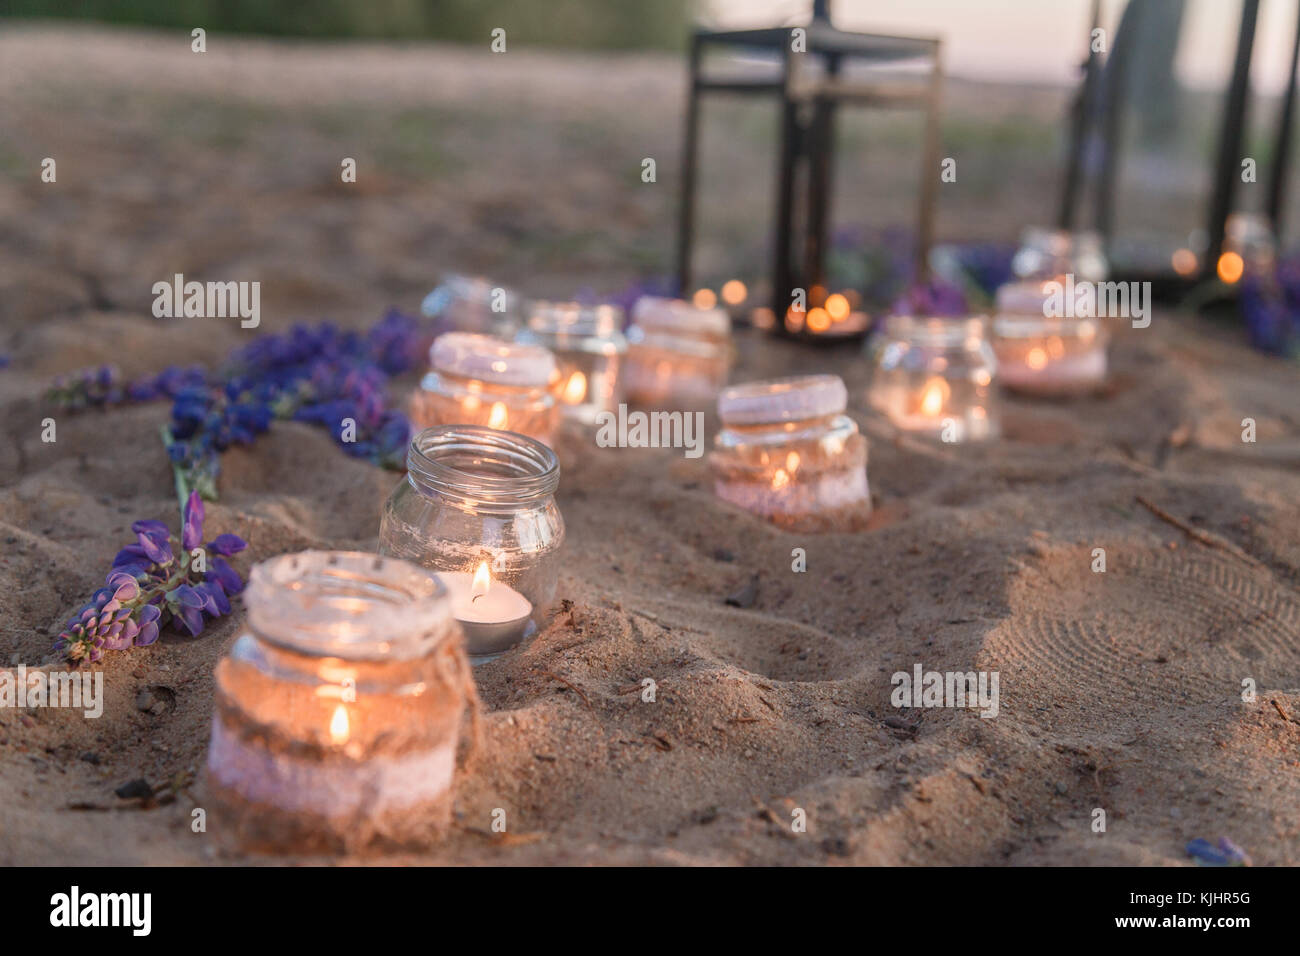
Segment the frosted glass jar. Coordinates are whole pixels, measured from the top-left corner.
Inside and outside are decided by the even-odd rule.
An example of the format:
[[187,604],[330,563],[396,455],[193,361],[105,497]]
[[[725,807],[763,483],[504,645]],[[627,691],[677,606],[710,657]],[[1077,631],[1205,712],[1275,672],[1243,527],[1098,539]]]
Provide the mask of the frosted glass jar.
[[899,428],[922,437],[953,443],[988,440],[999,434],[999,418],[993,383],[999,367],[985,334],[985,321],[979,318],[959,319],[893,316],[886,320],[881,342],[877,346],[875,365],[868,393],[868,403]]
[[588,425],[595,424],[601,412],[616,410],[621,398],[620,374],[628,343],[621,330],[625,313],[615,305],[588,306],[575,303],[534,302],[530,307],[526,324],[516,335],[516,342],[544,346],[555,355],[559,371],[553,387],[563,416]]
[[1073,275],[1076,281],[1104,281],[1107,277],[1109,269],[1102,238],[1098,233],[1090,231],[1071,231],[1030,227],[1023,232],[1021,244],[1012,259],[1012,271],[1020,279],[1050,278],[1056,276]]
[[438,837],[448,826],[463,714],[477,705],[473,682],[447,594],[433,575],[403,561],[363,553],[310,551],[276,557],[253,567],[245,594],[247,627],[215,670],[215,704],[207,772],[213,810],[213,832],[225,846],[253,852],[335,852],[422,847]]
[[437,287],[424,298],[420,309],[426,317],[443,320],[453,330],[510,336],[522,321],[523,305],[520,295],[508,288],[494,284],[485,278],[451,274],[445,276]]
[[1107,350],[1109,335],[1105,322],[1095,316],[1046,315],[1064,310],[1064,284],[1058,280],[1010,283],[998,289],[996,314],[993,321],[993,346],[997,357],[1000,383],[1006,388],[1035,395],[1066,396],[1086,394],[1105,382],[1108,370]]
[[383,508],[379,535],[381,553],[398,556],[435,572],[450,592],[451,610],[463,630],[472,662],[481,663],[531,637],[543,626],[555,597],[565,525],[554,499],[561,469],[552,449],[526,436],[483,427],[454,425],[429,428],[414,437],[407,453],[408,474],[399,482]]
[[560,413],[552,387],[557,372],[554,356],[543,347],[509,342],[488,336],[468,333],[446,333],[435,340],[430,350],[430,369],[411,398],[411,421],[417,430],[444,424],[472,424],[513,431],[552,445]]
[[720,308],[700,308],[681,300],[644,296],[637,300],[633,310],[633,323],[627,331],[628,349],[624,374],[624,393],[630,402],[658,408],[670,406],[689,408],[711,405],[726,382],[731,362],[730,317]]
[[848,396],[842,379],[832,375],[813,375],[734,385],[723,390],[717,402],[723,428],[716,434],[710,460],[716,496],[789,530],[822,531],[860,527],[871,512],[867,473],[867,446],[854,421],[844,414]]

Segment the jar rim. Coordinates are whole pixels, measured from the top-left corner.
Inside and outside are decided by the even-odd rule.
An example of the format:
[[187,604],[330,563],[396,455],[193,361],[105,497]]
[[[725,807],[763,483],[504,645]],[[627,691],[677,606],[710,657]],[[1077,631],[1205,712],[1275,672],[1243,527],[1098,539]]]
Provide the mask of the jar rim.
[[548,334],[563,335],[608,337],[620,332],[624,322],[624,311],[621,306],[611,303],[587,304],[576,302],[562,302],[538,300],[531,303],[528,313],[527,326],[534,331]]
[[925,340],[936,341],[942,344],[956,344],[970,337],[984,338],[987,324],[984,316],[967,316],[958,318],[935,316],[916,316],[903,314],[890,316],[885,321],[885,330],[888,335],[919,341]]
[[543,346],[511,342],[488,335],[466,332],[449,332],[437,337],[429,348],[430,366],[436,371],[500,385],[528,387],[546,387],[556,373],[556,362],[553,354]]
[[[484,509],[525,504],[552,496],[558,487],[561,468],[555,452],[544,443],[523,434],[474,425],[455,424],[435,426],[421,431],[411,441],[407,456],[408,476],[418,485],[442,497]],[[467,463],[479,466],[473,470],[466,469]]]
[[315,657],[335,657],[347,660],[415,659],[426,656],[455,631],[447,588],[433,573],[403,559],[364,552],[309,550],[286,554],[258,563],[251,569],[245,595],[250,630],[261,639],[285,649]]
[[1071,230],[1038,226],[1028,226],[1022,233],[1021,244],[1057,256],[1066,256],[1075,251],[1092,251],[1101,249],[1104,244],[1103,238],[1098,230],[1084,229]]
[[494,283],[486,277],[457,273],[447,273],[442,276],[438,285],[426,296],[421,305],[422,314],[431,317],[437,317],[454,301],[468,302],[490,310],[496,289],[501,289],[505,302],[505,315],[519,308],[521,297],[513,289]]
[[632,321],[646,333],[655,332],[667,333],[684,332],[722,337],[730,333],[730,319],[727,313],[719,307],[701,308],[681,299],[645,295],[637,299],[632,309]]
[[830,374],[817,374],[781,378],[738,384],[723,389],[718,398],[718,413],[725,425],[744,425],[773,424],[821,417],[842,413],[847,408],[847,390],[841,377]]

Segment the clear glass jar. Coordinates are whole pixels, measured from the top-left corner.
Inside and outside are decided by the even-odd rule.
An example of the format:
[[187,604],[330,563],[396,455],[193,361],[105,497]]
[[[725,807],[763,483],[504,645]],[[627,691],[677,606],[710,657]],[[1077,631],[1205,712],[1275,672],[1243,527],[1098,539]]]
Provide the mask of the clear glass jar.
[[473,682],[446,591],[431,574],[403,561],[363,553],[310,551],[277,557],[253,567],[245,594],[247,626],[215,671],[215,706],[207,768],[216,832],[222,845],[251,852],[352,852],[425,846],[449,825],[457,753],[465,710],[478,706]]
[[993,346],[997,357],[999,382],[1006,388],[1031,394],[1061,396],[1084,394],[1093,390],[1105,381],[1108,369],[1107,348],[1110,336],[1104,321],[1094,315],[1081,316],[1056,314],[1073,310],[1072,280],[1062,279],[1010,283],[1001,287],[997,294],[997,311],[993,321]]
[[417,434],[409,446],[406,474],[383,507],[379,538],[380,552],[409,560],[436,573],[450,593],[451,610],[465,634],[466,646],[474,664],[489,660],[535,634],[544,625],[555,596],[565,524],[554,499],[561,469],[552,449],[528,436],[483,427],[454,425],[431,428]]
[[699,308],[683,301],[643,295],[633,308],[633,323],[627,331],[628,349],[624,372],[624,393],[629,401],[653,407],[672,405],[689,408],[711,405],[726,382],[731,362],[730,318],[721,308]]
[[728,387],[719,395],[718,410],[723,426],[715,438],[710,460],[716,496],[791,531],[820,531],[863,527],[871,509],[866,467],[868,447],[855,422],[845,414],[847,394],[843,381],[835,375],[813,375],[749,383]]
[[587,425],[595,424],[599,413],[616,410],[621,398],[620,371],[628,343],[621,330],[624,314],[620,307],[608,304],[592,306],[570,303],[533,302],[526,324],[515,336],[517,342],[544,346],[554,353],[558,366],[558,375],[554,384],[562,415]]
[[556,375],[555,357],[543,347],[509,342],[488,336],[469,333],[447,333],[437,338],[430,349],[431,369],[411,398],[410,415],[417,430],[444,424],[473,424],[517,432],[551,445],[559,420],[559,409],[551,387]]
[[993,383],[999,365],[985,335],[985,320],[978,318],[958,319],[891,316],[885,323],[882,340],[877,345],[875,364],[867,402],[902,430],[946,442],[980,441],[996,437],[1000,429]]
[[420,309],[426,317],[444,320],[449,327],[456,330],[510,336],[520,326],[523,310],[522,298],[512,290],[492,283],[484,278],[449,273],[423,301]]
[[1020,279],[1042,279],[1072,274],[1077,280],[1100,282],[1107,278],[1109,268],[1101,235],[1092,231],[1070,231],[1030,227],[1023,232],[1021,244],[1012,260],[1012,271]]

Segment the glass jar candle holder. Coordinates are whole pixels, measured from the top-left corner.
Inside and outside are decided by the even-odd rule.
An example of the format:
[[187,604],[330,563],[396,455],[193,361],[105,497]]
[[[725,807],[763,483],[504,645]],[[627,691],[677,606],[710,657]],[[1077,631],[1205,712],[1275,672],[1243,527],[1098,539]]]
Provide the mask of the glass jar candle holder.
[[407,453],[408,472],[383,506],[380,531],[380,552],[403,558],[436,573],[449,591],[452,615],[460,624],[472,662],[487,661],[533,635],[544,625],[555,595],[565,525],[554,499],[561,471],[555,454],[548,446],[524,435],[477,426],[450,425],[426,429],[415,436]]
[[715,438],[710,464],[718,497],[789,530],[818,531],[860,527],[871,512],[866,466],[867,446],[854,421],[845,414],[847,394],[843,381],[835,375],[814,375],[749,383],[725,388],[717,399],[723,427]]
[[437,338],[430,349],[431,368],[412,397],[410,411],[413,425],[418,429],[447,424],[472,424],[513,431],[552,445],[559,418],[559,408],[552,388],[557,368],[553,354],[540,346],[520,344],[473,333],[447,333]]
[[275,558],[254,567],[245,594],[248,626],[215,670],[215,706],[207,768],[216,832],[227,848],[256,852],[341,852],[421,847],[436,839],[449,824],[457,753],[465,710],[478,706],[473,682],[448,595],[433,575],[404,561],[364,553],[309,551]]
[[868,394],[868,403],[900,429],[924,437],[949,442],[983,441],[994,437],[1000,432],[993,383],[999,367],[985,333],[985,320],[978,318],[958,319],[891,316],[885,323],[882,341],[877,346],[875,366]]
[[531,306],[526,324],[515,336],[517,342],[543,346],[554,353],[559,369],[554,385],[562,416],[589,425],[595,424],[599,413],[616,410],[621,397],[620,369],[629,344],[621,331],[624,314],[620,307],[608,304],[592,306],[575,303],[534,302]]
[[653,407],[673,405],[690,408],[713,404],[726,381],[731,361],[730,317],[720,308],[699,308],[681,300],[644,296],[637,300],[633,313],[633,323],[627,331],[628,349],[624,370],[624,393],[629,401]]
[[1029,394],[1063,396],[1084,394],[1093,390],[1105,381],[1108,369],[1107,349],[1109,334],[1104,322],[1097,317],[1048,314],[1069,310],[1054,308],[1053,299],[1061,297],[1065,279],[1010,283],[997,290],[997,313],[993,321],[993,346],[997,357],[999,381],[1004,387]]
[[521,297],[511,289],[496,285],[484,278],[452,274],[444,277],[438,286],[426,296],[421,305],[421,311],[425,316],[442,320],[454,330],[509,336],[520,326],[523,309]]
[[1072,275],[1079,281],[1101,282],[1107,278],[1109,268],[1101,235],[1092,231],[1074,231],[1030,227],[1024,231],[1020,245],[1013,257],[1011,270],[1019,279],[1033,279]]

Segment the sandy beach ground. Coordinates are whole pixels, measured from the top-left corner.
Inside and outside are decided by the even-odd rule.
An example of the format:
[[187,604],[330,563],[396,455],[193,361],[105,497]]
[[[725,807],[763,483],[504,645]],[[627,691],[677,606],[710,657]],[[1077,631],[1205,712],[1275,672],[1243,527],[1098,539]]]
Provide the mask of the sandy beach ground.
[[[875,518],[862,534],[794,535],[717,502],[704,463],[672,450],[600,449],[580,431],[564,435],[559,503],[569,529],[559,595],[571,603],[534,642],[475,671],[487,714],[482,758],[459,788],[453,834],[422,863],[1179,864],[1189,839],[1230,836],[1259,864],[1300,864],[1300,369],[1248,351],[1238,331],[1161,311],[1147,330],[1124,330],[1113,346],[1113,381],[1100,393],[1072,402],[1004,401],[1004,439],[982,447],[931,447],[898,436],[865,408],[869,366],[857,350],[809,349],[744,334],[732,380],[829,370],[847,381],[851,413],[868,437]],[[55,374],[107,361],[140,375],[173,363],[215,363],[253,334],[232,320],[151,318],[151,283],[174,274],[262,281],[263,332],[321,316],[360,328],[390,305],[413,309],[444,268],[479,270],[545,295],[614,288],[668,261],[673,193],[639,188],[640,157],[676,154],[682,71],[675,59],[369,46],[343,48],[221,40],[200,60],[178,35],[36,27],[0,31],[0,352],[12,358],[0,381],[0,664],[41,664],[61,623],[96,589],[135,518],[177,519],[170,469],[157,435],[166,403],[58,416],[58,442],[41,442],[41,392]],[[191,810],[206,798],[201,780],[168,805],[143,808],[113,791],[136,777],[158,784],[202,769],[212,709],[212,669],[244,624],[241,609],[193,639],[176,637],[104,660],[106,711],[98,721],[60,710],[0,711],[0,863],[198,863],[218,860],[210,835],[190,832]],[[375,548],[379,509],[398,476],[341,455],[326,434],[304,425],[278,423],[252,446],[230,450],[207,528],[249,540],[238,566],[300,548]],[[914,668],[998,671],[1001,713],[891,707],[891,674]],[[1006,236],[1043,214],[1022,182],[1003,203],[963,192],[942,198],[951,234]],[[1055,101],[1029,93],[988,109],[1051,116]],[[756,579],[753,605],[733,608],[724,598]],[[358,158],[358,183],[339,184],[339,161]],[[39,182],[44,156],[58,159],[57,184]],[[509,834],[490,833],[493,809],[507,810]],[[791,549],[807,549],[807,573],[791,572]],[[659,685],[653,704],[636,693],[647,676]],[[1256,420],[1257,442],[1240,440],[1245,417]],[[1106,549],[1107,572],[1092,572],[1094,548]],[[1141,498],[1196,532],[1194,536],[1160,518]],[[807,833],[791,832],[794,810],[806,811]],[[1106,832],[1092,832],[1095,809],[1106,810]],[[142,692],[169,705],[139,709]]]

